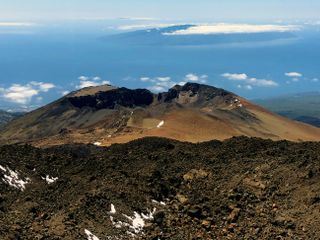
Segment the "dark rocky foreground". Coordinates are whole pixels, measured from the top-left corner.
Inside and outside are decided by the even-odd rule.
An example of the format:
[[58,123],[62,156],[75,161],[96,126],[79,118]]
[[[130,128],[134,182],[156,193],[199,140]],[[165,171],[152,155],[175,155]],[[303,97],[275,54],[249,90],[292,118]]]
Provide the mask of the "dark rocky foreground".
[[320,143],[292,143],[284,141],[276,142],[265,140],[245,138],[235,138],[222,142],[215,141],[198,144],[183,143],[159,138],[146,138],[122,145],[114,145],[108,148],[82,145],[64,146],[47,149],[39,149],[28,146],[0,146],[0,239],[90,239],[189,239],[320,239]]

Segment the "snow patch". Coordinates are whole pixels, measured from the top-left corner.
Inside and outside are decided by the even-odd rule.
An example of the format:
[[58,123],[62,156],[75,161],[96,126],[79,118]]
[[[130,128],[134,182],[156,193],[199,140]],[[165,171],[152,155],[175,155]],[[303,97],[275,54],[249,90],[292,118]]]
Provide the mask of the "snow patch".
[[100,239],[89,231],[90,230],[85,229],[85,234],[87,235],[87,239],[90,240],[98,240]]
[[145,220],[152,220],[153,218],[153,214],[155,213],[156,209],[154,208],[153,212],[150,212],[146,215],[142,213],[143,214],[140,214],[136,212],[134,212],[134,216],[132,217],[128,216],[124,214],[122,215],[125,217],[131,222],[130,229],[134,231],[133,232],[137,234],[138,233],[142,232],[143,229],[145,225]]
[[157,128],[160,128],[165,125],[163,124],[166,122],[162,121],[157,125]]
[[0,170],[1,170],[6,173],[3,178],[2,180],[9,185],[22,191],[24,191],[26,187],[24,186],[27,184],[31,182],[32,181],[28,178],[27,178],[24,180],[20,178],[19,177],[19,173],[10,169],[11,168],[5,168],[2,166],[0,166]]
[[2,166],[0,164],[0,170],[4,171],[5,173],[6,171],[6,169]]
[[110,216],[110,219],[115,228],[119,228],[118,229],[125,227],[130,227],[130,224],[129,224],[125,222],[119,221],[115,221],[113,216]]
[[101,146],[103,144],[100,142],[95,142],[94,145],[97,146]]
[[117,213],[116,212],[115,206],[112,204],[111,205],[111,211],[108,213],[113,214]]
[[[154,208],[152,212],[150,211],[146,214],[142,213],[140,214],[134,211],[134,215],[132,217],[125,214],[121,215],[126,218],[129,222],[121,221],[116,221],[114,216],[110,216],[110,220],[112,223],[114,227],[119,229],[125,227],[130,229],[127,232],[127,234],[133,236],[133,238],[136,234],[143,233],[143,229],[145,225],[145,221],[148,220],[153,220],[154,218],[154,213],[156,212],[156,208]],[[113,215],[117,212],[113,204],[111,204],[111,210],[109,213]]]
[[46,184],[51,184],[58,180],[58,177],[54,178],[55,177],[51,177],[48,175],[47,174],[45,178],[42,177],[42,179],[46,181],[48,183]]
[[156,200],[152,200],[152,203],[159,205],[165,206],[167,204],[165,202],[161,201],[160,202]]

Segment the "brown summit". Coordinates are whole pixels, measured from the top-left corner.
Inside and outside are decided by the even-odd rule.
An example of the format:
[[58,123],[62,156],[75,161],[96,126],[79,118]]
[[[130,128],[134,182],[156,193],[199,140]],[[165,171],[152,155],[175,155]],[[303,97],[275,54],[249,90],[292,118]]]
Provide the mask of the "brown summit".
[[118,88],[107,85],[98,87],[86,88],[70,94],[48,105],[34,111],[12,122],[1,131],[0,142],[5,143],[27,142],[39,146],[59,145],[66,143],[94,143],[98,145],[109,145],[115,143],[121,143],[148,136],[156,136],[191,142],[201,142],[216,139],[221,140],[236,136],[246,136],[277,140],[284,139],[295,141],[320,141],[320,129],[315,127],[293,121],[270,112],[228,91],[203,84],[188,83],[183,86],[175,86],[166,92],[155,94],[145,89],[136,89]]

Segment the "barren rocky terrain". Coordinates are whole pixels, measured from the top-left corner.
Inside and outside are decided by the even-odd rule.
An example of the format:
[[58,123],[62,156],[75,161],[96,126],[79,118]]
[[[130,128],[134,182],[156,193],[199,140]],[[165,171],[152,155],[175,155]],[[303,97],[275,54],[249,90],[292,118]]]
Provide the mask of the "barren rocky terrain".
[[0,144],[19,143],[27,143],[37,146],[45,147],[65,144],[82,143],[96,143],[103,146],[108,146],[115,143],[124,143],[144,137],[163,137],[177,140],[197,143],[214,139],[223,140],[236,136],[245,136],[276,140],[307,141],[320,141],[320,129],[309,125],[293,121],[270,112],[235,94],[222,89],[207,85],[194,83],[187,83],[182,86],[177,85],[165,92],[155,94],[146,89],[136,89],[118,88],[107,85],[82,89],[72,93],[48,105],[29,113],[22,117],[11,122],[0,131]]
[[26,145],[13,145],[0,147],[0,239],[86,239],[90,240],[121,239],[320,239],[320,143],[313,142],[294,143],[286,141],[275,142],[253,138],[239,137],[223,141],[212,141],[199,144],[186,143],[160,138],[145,138],[125,144],[116,144],[106,148],[89,145],[70,145],[41,149]]

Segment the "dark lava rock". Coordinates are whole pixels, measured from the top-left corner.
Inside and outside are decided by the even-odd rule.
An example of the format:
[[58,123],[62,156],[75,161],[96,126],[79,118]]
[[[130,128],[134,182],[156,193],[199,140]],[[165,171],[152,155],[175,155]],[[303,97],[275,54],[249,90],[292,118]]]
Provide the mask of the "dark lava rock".
[[192,208],[188,210],[188,215],[192,217],[199,218],[203,217],[202,216],[202,209],[198,206],[194,207],[192,207]]
[[[107,148],[101,148],[90,145],[67,145],[44,149],[18,145],[0,146],[0,226],[0,239],[64,239],[68,240],[81,239],[88,239],[85,228],[101,240],[110,239],[132,239],[133,233],[137,239],[320,239],[320,208],[318,192],[320,188],[320,143],[293,143],[284,141],[276,142],[251,138],[240,137],[221,142],[215,141],[198,144],[185,143],[159,138],[144,138],[125,144],[117,144]],[[14,171],[19,179],[30,179],[23,191],[9,185],[3,179]],[[146,226],[142,229],[132,229],[132,219],[138,220],[143,217]],[[44,178],[59,178],[49,185]],[[111,205],[115,206],[115,211],[111,212]]]
[[159,211],[155,213],[154,216],[154,220],[153,220],[156,224],[161,225],[163,222],[165,218],[165,212],[163,211]]
[[70,97],[65,100],[69,101],[73,106],[80,108],[87,107],[98,109],[114,109],[118,105],[131,108],[139,106],[148,106],[153,102],[154,96],[149,90],[143,89],[137,89],[133,90],[125,88],[119,88],[103,92],[99,92],[94,95],[81,96],[77,97]]

